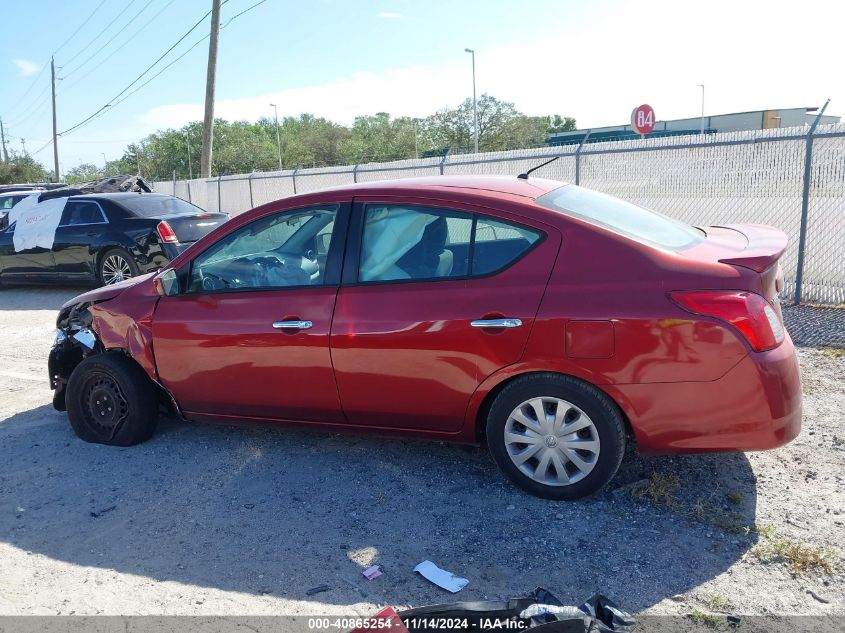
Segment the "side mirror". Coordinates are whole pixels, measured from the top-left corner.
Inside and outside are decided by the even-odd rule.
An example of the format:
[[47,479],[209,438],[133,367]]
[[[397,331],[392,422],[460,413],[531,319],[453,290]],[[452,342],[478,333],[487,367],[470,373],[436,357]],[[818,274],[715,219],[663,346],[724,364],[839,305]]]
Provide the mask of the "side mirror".
[[179,280],[176,271],[173,269],[166,269],[157,275],[153,281],[155,289],[159,296],[174,296],[179,294]]

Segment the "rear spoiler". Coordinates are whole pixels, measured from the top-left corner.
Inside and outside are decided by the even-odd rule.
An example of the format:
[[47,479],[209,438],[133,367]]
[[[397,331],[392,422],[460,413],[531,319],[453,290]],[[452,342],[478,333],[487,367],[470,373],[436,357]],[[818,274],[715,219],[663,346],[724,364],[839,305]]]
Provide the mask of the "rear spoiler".
[[732,224],[717,227],[736,231],[745,236],[748,241],[748,245],[740,255],[717,260],[721,263],[744,267],[760,273],[774,265],[784,253],[788,242],[788,237],[784,232],[771,226],[754,224]]

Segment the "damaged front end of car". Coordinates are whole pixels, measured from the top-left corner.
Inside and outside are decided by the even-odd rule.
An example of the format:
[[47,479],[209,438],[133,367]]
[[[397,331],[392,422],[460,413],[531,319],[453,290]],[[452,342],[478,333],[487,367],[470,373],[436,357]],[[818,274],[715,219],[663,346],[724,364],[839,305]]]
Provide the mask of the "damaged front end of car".
[[51,349],[48,360],[48,369],[51,388],[54,392],[53,405],[57,411],[66,411],[65,392],[68,381],[74,369],[87,357],[104,351],[103,347],[92,327],[93,317],[89,309],[94,303],[84,302],[66,306],[60,311],[57,321],[56,339]]

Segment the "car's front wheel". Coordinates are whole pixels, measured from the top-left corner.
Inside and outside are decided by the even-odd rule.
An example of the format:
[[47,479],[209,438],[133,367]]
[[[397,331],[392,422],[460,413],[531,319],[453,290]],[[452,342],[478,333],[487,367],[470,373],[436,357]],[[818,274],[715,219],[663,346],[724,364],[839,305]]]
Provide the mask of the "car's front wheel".
[[513,380],[497,395],[489,411],[486,428],[489,449],[498,466],[516,485],[537,496],[556,500],[575,500],[594,493],[610,481],[618,469],[624,453],[625,439],[622,415],[614,402],[595,387],[572,377],[552,374],[534,374]]
[[153,435],[157,424],[158,410],[157,394],[153,383],[141,368],[128,358],[117,352],[92,355],[83,360],[73,371],[68,382],[65,399],[69,421],[77,436],[88,442],[122,446],[134,445],[145,441]]
[[100,257],[98,274],[101,285],[109,285],[121,282],[139,274],[139,267],[129,253],[125,250],[121,248],[112,248],[107,251]]

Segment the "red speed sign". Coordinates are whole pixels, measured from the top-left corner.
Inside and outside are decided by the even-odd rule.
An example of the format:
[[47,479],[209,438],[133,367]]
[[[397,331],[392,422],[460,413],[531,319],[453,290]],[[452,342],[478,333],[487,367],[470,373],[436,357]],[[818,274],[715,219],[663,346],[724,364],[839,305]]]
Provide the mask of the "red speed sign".
[[631,120],[631,124],[634,131],[639,134],[644,135],[653,131],[656,122],[654,110],[649,104],[644,104],[637,107],[632,111]]

